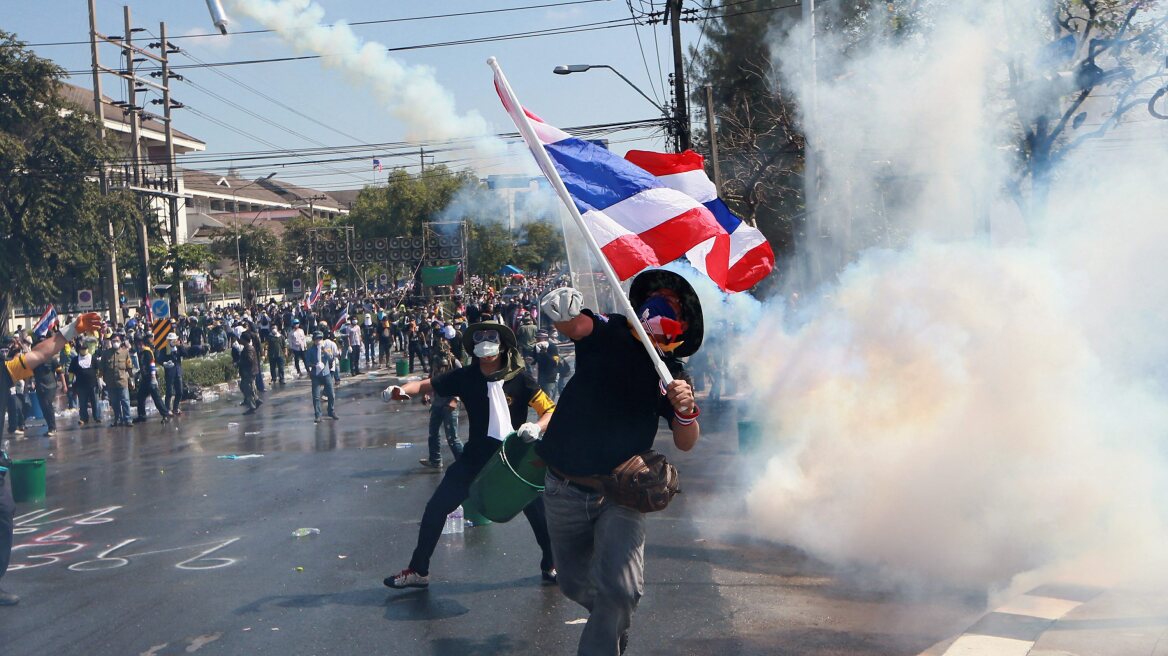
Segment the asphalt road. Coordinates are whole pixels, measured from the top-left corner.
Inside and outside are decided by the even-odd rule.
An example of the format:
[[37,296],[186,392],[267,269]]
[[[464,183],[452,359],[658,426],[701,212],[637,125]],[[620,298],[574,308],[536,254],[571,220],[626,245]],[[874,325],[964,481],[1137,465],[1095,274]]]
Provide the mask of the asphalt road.
[[[585,613],[539,579],[539,552],[525,520],[469,528],[461,535],[443,535],[436,552],[428,591],[389,591],[380,581],[408,564],[422,508],[440,478],[416,464],[424,454],[426,408],[416,403],[387,406],[378,397],[388,378],[379,374],[348,379],[338,392],[340,421],[313,425],[308,386],[303,380],[267,393],[268,401],[255,416],[243,416],[234,400],[189,405],[179,421],[164,426],[156,419],[129,429],[80,429],[70,420],[54,439],[31,435],[12,444],[13,458],[48,458],[47,498],[43,504],[17,504],[17,547],[4,587],[23,596],[21,605],[0,610],[0,654],[424,654],[438,656],[573,653]],[[664,438],[657,443],[682,472],[684,495],[648,520],[646,591],[634,621],[629,654],[894,654],[943,653],[986,614],[984,595],[969,591],[872,589],[787,546],[753,540],[734,502],[734,472],[749,464],[752,455],[739,453],[734,404],[704,409],[702,442],[689,454],[676,453]],[[1164,633],[1163,613],[1147,619],[1137,627],[1152,639]],[[296,539],[291,533],[299,527],[318,528],[320,534]],[[709,519],[711,502],[725,506],[718,519]],[[228,454],[264,456],[233,461],[218,457]]]

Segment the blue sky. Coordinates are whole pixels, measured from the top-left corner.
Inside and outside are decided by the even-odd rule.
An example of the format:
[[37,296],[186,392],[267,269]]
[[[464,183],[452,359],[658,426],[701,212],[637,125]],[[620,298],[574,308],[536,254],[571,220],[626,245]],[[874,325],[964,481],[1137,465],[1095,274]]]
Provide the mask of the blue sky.
[[[487,57],[497,56],[521,101],[550,123],[562,127],[654,118],[658,114],[648,101],[606,69],[558,77],[550,72],[556,64],[608,64],[620,70],[648,95],[658,98],[670,93],[667,76],[672,66],[668,27],[657,25],[618,28],[494,42],[408,50],[390,54],[406,66],[430,66],[438,83],[452,94],[458,112],[477,111],[497,133],[514,131],[494,92]],[[408,129],[379,104],[362,81],[346,81],[338,71],[324,69],[319,59],[180,71],[191,83],[174,82],[172,95],[192,110],[178,110],[175,127],[207,142],[207,153],[224,157],[258,151],[403,141]],[[361,39],[398,47],[582,25],[630,18],[630,6],[621,0],[600,0],[574,4],[567,0],[502,0],[380,3],[352,0],[315,0],[325,12],[324,22],[384,20],[558,3],[553,7],[481,15],[393,22],[352,27]],[[303,55],[274,33],[175,39],[214,31],[204,0],[97,0],[99,32],[119,36],[123,31],[123,5],[129,4],[135,26],[149,29],[135,40],[149,41],[158,33],[159,21],[166,21],[170,39],[187,53],[172,56],[175,64],[248,60]],[[0,25],[30,44],[88,41],[86,0],[23,0],[8,8]],[[390,156],[391,150],[372,150],[358,161],[247,169],[242,173],[256,177],[275,171],[278,177],[322,189],[354,188],[373,181],[371,157],[380,155],[386,167],[404,165],[416,172],[420,156]],[[32,49],[70,71],[89,71],[90,61],[88,44],[36,46]],[[622,154],[627,148],[667,149],[663,137],[627,131],[612,135],[613,149]],[[261,29],[261,25],[229,10],[232,32]],[[125,86],[109,75],[102,78],[106,94],[120,100]],[[689,46],[699,38],[701,23],[682,24],[683,42]],[[114,68],[118,51],[109,45],[101,50],[102,64]],[[505,172],[509,163],[496,161],[480,167],[482,173]],[[88,74],[69,77],[72,83],[89,88],[92,78]],[[227,162],[188,165],[209,170],[225,170]],[[650,1],[632,0],[634,9],[650,8]],[[439,153],[433,162],[461,155]],[[232,126],[237,132],[207,119],[202,114]],[[464,159],[450,164],[458,168],[468,165]],[[687,0],[687,7],[698,7],[696,0]],[[293,107],[307,118],[278,105]],[[241,160],[237,164],[268,164]]]

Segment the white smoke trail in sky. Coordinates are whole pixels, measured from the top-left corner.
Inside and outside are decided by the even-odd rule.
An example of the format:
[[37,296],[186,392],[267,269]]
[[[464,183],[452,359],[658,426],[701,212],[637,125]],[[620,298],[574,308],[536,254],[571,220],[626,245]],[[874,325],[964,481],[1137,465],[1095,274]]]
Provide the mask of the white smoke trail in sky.
[[[817,291],[796,328],[784,328],[783,308],[774,302],[736,350],[757,417],[768,425],[767,459],[748,491],[750,522],[766,537],[794,545],[833,564],[863,564],[899,580],[997,587],[1063,575],[1079,583],[1113,583],[1137,573],[1145,579],[1165,576],[1160,553],[1167,540],[1168,465],[1166,461],[1168,280],[1161,272],[1168,251],[1164,141],[1127,140],[1122,151],[1082,149],[1058,167],[1047,208],[1026,227],[1005,190],[1015,171],[1003,154],[1012,127],[1000,93],[1005,57],[1031,16],[1029,3],[965,2],[935,2],[928,35],[895,43],[877,38],[850,50],[824,36],[818,47],[821,71],[812,134],[826,170],[824,218],[839,247],[855,254],[836,282]],[[806,42],[798,30],[777,40],[774,52],[788,82],[798,85]],[[854,225],[855,209],[883,205],[897,240],[880,233],[888,226]],[[889,169],[899,184],[896,198],[886,198]],[[994,237],[983,234],[988,216]]]
[[[487,120],[474,111],[458,113],[453,94],[440,84],[432,67],[408,65],[390,55],[383,44],[362,40],[343,19],[326,26],[323,8],[311,0],[228,0],[233,12],[244,15],[273,30],[297,51],[320,54],[322,67],[339,70],[351,85],[374,95],[387,110],[405,126],[407,139],[422,141],[473,138],[475,147],[482,158],[496,157],[505,151],[504,143],[492,137]],[[484,65],[484,93],[494,93]]]

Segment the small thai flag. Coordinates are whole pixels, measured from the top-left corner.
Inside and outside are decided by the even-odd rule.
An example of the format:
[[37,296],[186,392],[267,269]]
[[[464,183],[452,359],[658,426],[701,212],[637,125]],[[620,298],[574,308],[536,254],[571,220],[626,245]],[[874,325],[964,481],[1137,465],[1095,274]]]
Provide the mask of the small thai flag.
[[373,159],[373,169],[379,172],[382,171],[382,164],[380,160],[378,159]]
[[339,332],[342,326],[344,326],[348,319],[349,313],[349,309],[347,303],[345,308],[339,317],[336,323],[333,328],[333,332]]
[[33,334],[40,336],[46,336],[52,329],[58,325],[59,321],[58,316],[53,305],[49,305],[44,313],[33,328]]
[[304,303],[305,308],[311,311],[312,308],[319,299],[322,293],[323,285],[323,279],[317,282],[317,285],[313,292],[306,296]]

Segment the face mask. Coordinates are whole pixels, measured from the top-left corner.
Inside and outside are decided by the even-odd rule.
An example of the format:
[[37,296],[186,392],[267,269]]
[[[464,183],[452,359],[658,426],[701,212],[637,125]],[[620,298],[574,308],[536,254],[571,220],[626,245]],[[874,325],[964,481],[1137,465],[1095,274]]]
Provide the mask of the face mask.
[[121,345],[121,342],[117,341],[113,341],[115,342],[112,342],[112,347],[115,349],[119,349]]
[[495,342],[487,342],[486,341],[475,344],[474,349],[474,354],[479,358],[495,356],[499,354],[500,348],[499,344]]

